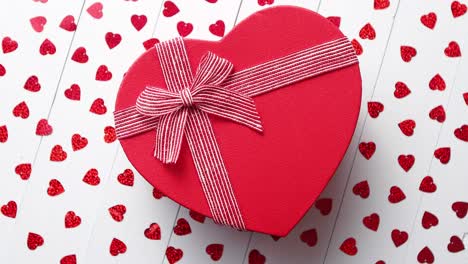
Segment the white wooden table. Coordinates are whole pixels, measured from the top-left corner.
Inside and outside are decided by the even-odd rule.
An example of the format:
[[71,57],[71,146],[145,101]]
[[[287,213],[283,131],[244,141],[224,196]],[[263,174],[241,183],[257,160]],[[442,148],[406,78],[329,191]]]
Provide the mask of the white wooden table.
[[[0,61],[0,263],[277,263],[468,263],[468,215],[468,26],[467,1],[410,0],[83,0],[20,0],[0,2],[0,37],[2,44]],[[217,40],[237,23],[257,10],[280,4],[296,5],[316,11],[340,24],[340,28],[354,43],[358,51],[363,81],[362,111],[352,142],[336,174],[315,205],[288,237],[278,239],[267,235],[236,231],[215,225],[210,219],[200,219],[154,190],[132,167],[114,137],[112,111],[119,84],[127,68],[149,45],[180,35],[194,38]]]

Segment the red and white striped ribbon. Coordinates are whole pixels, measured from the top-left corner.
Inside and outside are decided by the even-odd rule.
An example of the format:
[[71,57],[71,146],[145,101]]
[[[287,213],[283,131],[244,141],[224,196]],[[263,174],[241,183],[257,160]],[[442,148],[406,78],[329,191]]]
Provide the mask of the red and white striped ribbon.
[[261,121],[252,97],[292,84],[296,82],[358,63],[354,50],[348,39],[343,37],[272,60],[232,74],[233,65],[228,61],[209,52],[201,59],[195,76],[193,76],[184,43],[181,37],[157,44],[156,47],[167,88],[147,87],[139,96],[134,106],[114,112],[117,136],[121,139],[156,129],[156,138],[155,157],[165,163],[173,163],[177,162],[183,136],[187,139],[206,199],[215,222],[231,226],[241,230],[246,228],[228,176],[208,115],[213,114],[234,121],[258,131],[262,131]]

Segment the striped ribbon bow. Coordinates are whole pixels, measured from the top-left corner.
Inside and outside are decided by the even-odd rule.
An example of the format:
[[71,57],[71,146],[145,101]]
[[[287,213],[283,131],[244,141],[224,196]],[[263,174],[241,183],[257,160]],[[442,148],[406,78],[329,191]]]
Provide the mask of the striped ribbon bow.
[[245,230],[245,224],[223,161],[208,114],[216,115],[239,123],[260,132],[262,131],[262,126],[252,97],[292,84],[296,82],[358,63],[356,55],[349,40],[344,37],[315,46],[233,73],[233,64],[209,51],[201,60],[195,76],[192,73],[183,39],[179,38],[160,43],[155,46],[161,66],[167,89],[148,86],[139,96],[134,106],[114,112],[117,138],[129,137],[152,130],[156,132],[155,157],[164,163],[176,163],[179,155],[182,139],[185,134],[201,184],[212,215],[215,222],[231,226],[241,230]]
[[190,82],[188,87],[184,87],[185,83],[175,83],[169,87],[174,87],[169,90],[148,86],[139,96],[136,102],[136,110],[143,115],[153,117],[161,117],[157,129],[157,141],[154,156],[164,163],[176,163],[179,154],[185,127],[188,116],[192,115],[191,107],[197,108],[203,112],[223,117],[247,126],[261,132],[262,128],[259,117],[253,100],[249,97],[231,90],[224,89],[220,85],[232,71],[233,65],[225,59],[221,58],[210,52],[208,52],[201,60],[196,74]]

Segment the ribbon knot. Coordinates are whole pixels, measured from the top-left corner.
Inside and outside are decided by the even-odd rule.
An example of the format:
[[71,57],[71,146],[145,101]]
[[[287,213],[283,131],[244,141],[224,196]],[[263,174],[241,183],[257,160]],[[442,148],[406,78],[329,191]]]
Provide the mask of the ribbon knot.
[[193,104],[193,98],[189,88],[186,88],[180,91],[180,97],[184,106],[187,107],[191,107]]

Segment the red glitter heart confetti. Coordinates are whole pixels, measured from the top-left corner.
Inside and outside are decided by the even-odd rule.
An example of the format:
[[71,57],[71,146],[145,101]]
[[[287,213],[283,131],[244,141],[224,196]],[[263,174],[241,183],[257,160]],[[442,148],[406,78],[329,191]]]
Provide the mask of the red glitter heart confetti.
[[26,102],[23,101],[14,107],[13,111],[12,111],[14,116],[16,117],[20,117],[23,119],[25,119],[29,117],[30,111],[29,113],[29,108],[26,103]]
[[373,118],[377,118],[378,117],[380,113],[384,111],[384,106],[382,103],[378,102],[368,102],[368,111],[369,115]]
[[52,55],[56,53],[56,48],[54,44],[49,39],[45,39],[41,45],[39,50],[40,54],[45,56],[46,55]]
[[134,184],[134,174],[132,170],[130,169],[125,169],[123,173],[121,173],[117,176],[117,180],[123,185],[129,186],[133,186]]
[[14,40],[9,37],[4,37],[2,41],[2,49],[4,54],[10,53],[14,51],[18,48],[18,44],[17,41]]
[[42,236],[38,234],[30,232],[28,233],[27,242],[27,246],[30,250],[34,250],[44,244],[44,240]]
[[99,185],[100,181],[99,173],[97,169],[93,168],[89,170],[88,170],[84,176],[82,180],[84,182],[92,186],[96,186]]
[[152,223],[147,229],[145,229],[144,233],[145,237],[151,240],[160,240],[161,238],[161,230],[160,226],[156,223]]
[[433,263],[435,259],[433,254],[431,250],[426,246],[418,253],[417,258],[418,262],[421,263]]
[[420,20],[423,25],[430,29],[434,29],[437,21],[437,15],[433,12],[431,12],[427,14],[421,16]]
[[38,32],[42,32],[44,29],[45,24],[47,23],[47,19],[43,16],[38,16],[30,19],[30,23],[34,31]]
[[434,120],[439,121],[437,122],[442,123],[444,122],[446,118],[446,114],[444,109],[442,105],[440,105],[432,109],[429,113],[429,117]]
[[357,55],[362,55],[363,53],[363,48],[361,44],[355,39],[354,38],[351,42],[352,45],[354,50]]
[[93,18],[98,19],[102,18],[103,16],[103,4],[99,2],[96,2],[87,8],[88,15],[89,13]]
[[0,65],[0,77],[5,76],[6,72],[6,68],[1,64]]
[[3,215],[7,217],[14,218],[16,218],[17,210],[17,205],[15,201],[9,201],[8,203],[2,206],[0,210]]
[[452,205],[452,209],[456,214],[458,218],[463,218],[467,215],[468,211],[468,202],[457,201],[459,202],[454,202]]
[[454,58],[455,57],[460,57],[461,55],[461,51],[459,46],[457,42],[453,41],[451,41],[445,49],[444,52],[446,56]]
[[53,179],[51,180],[50,180],[48,189],[47,190],[48,195],[52,196],[56,196],[61,194],[65,191],[63,186],[60,181],[56,180],[58,179]]
[[254,249],[250,251],[248,258],[249,264],[264,264],[266,261],[266,257],[260,253],[257,249]]
[[274,3],[274,0],[258,0],[258,3],[260,6],[271,5]]
[[73,151],[77,151],[82,149],[87,146],[88,142],[87,138],[83,137],[79,134],[74,134],[71,139],[72,147]]
[[160,42],[157,38],[151,38],[143,42],[143,45],[146,50],[147,50],[153,47]]
[[317,200],[314,205],[319,210],[322,215],[327,215],[331,212],[332,208],[332,199],[330,198],[321,198]]
[[417,55],[417,51],[414,47],[408,46],[401,46],[400,48],[400,52],[402,60],[405,62],[410,62],[414,56],[415,57]]
[[50,156],[50,160],[55,162],[59,162],[63,161],[67,158],[67,154],[63,149],[61,145],[56,145],[52,148]]
[[365,181],[358,182],[353,188],[352,191],[354,194],[359,196],[364,199],[368,198],[370,194],[370,189],[367,180],[363,180]]
[[429,87],[431,90],[435,90],[444,91],[446,88],[446,84],[444,80],[440,74],[436,74],[430,81],[429,83]]
[[439,160],[442,164],[446,164],[450,161],[451,151],[450,147],[440,147],[434,151],[434,157]]
[[221,20],[219,20],[209,26],[209,31],[214,35],[219,37],[223,37],[225,32],[225,25],[223,21]]
[[397,82],[395,85],[395,87],[394,96],[399,99],[403,98],[410,94],[411,92],[411,91],[405,83],[401,82]]
[[119,45],[122,39],[121,35],[117,33],[108,32],[107,34],[106,32],[105,39],[107,44],[110,50],[111,49],[112,49]]
[[90,108],[90,112],[94,113],[98,115],[102,115],[106,113],[107,112],[107,108],[104,103],[104,100],[100,98],[98,98],[94,100]]
[[112,256],[116,256],[120,254],[122,254],[126,252],[127,248],[126,244],[122,241],[116,238],[113,238],[112,242],[111,242],[109,251]]
[[374,9],[379,10],[385,9],[389,7],[390,5],[390,1],[388,0],[374,0]]
[[40,91],[41,87],[38,77],[34,75],[31,75],[26,81],[23,87],[27,90],[32,92],[36,92]]
[[154,198],[156,199],[160,199],[165,196],[164,195],[162,192],[155,188],[153,188],[153,192],[152,193]]
[[407,136],[411,136],[414,134],[414,130],[416,126],[416,122],[414,120],[408,119],[399,123],[398,125],[403,134]]
[[388,196],[388,201],[391,203],[398,203],[405,199],[406,197],[406,196],[402,190],[397,186],[392,186],[390,189],[390,193]]
[[74,61],[80,63],[84,63],[88,62],[89,58],[86,52],[86,48],[82,47],[78,47],[74,52],[71,58]]
[[189,35],[193,30],[193,25],[190,23],[186,23],[182,21],[181,21],[177,23],[177,30],[180,36],[185,37]]
[[4,143],[7,142],[8,138],[8,130],[6,125],[2,125],[1,127],[0,125],[0,143]]
[[223,244],[211,244],[206,247],[205,251],[210,257],[213,261],[219,261],[221,258],[223,254],[224,246]]
[[448,251],[454,253],[456,253],[464,250],[465,248],[463,241],[457,236],[455,235],[451,237],[450,240],[449,244],[447,246]]
[[436,215],[433,214],[427,211],[425,211],[422,218],[421,223],[424,229],[429,229],[438,225],[439,221]]
[[190,217],[194,220],[200,223],[204,223],[204,222],[206,218],[205,216],[199,213],[192,210],[190,210],[189,213]]
[[305,243],[310,247],[312,247],[316,245],[318,240],[317,230],[315,229],[311,229],[309,230],[303,231],[300,235],[300,240]]
[[422,180],[420,184],[419,189],[420,191],[428,193],[432,193],[436,191],[437,189],[437,187],[435,183],[433,182],[433,178],[430,176],[425,176]]
[[65,216],[64,222],[65,224],[65,228],[74,228],[80,225],[81,223],[81,218],[75,214],[76,213],[72,211],[68,211]]
[[414,164],[415,160],[415,158],[414,156],[410,154],[408,155],[403,155],[403,154],[398,156],[398,162],[402,169],[407,172],[411,169]]
[[64,92],[65,97],[71,100],[78,101],[81,99],[81,89],[79,85],[77,84],[73,84],[69,87],[71,88],[66,89]]
[[396,229],[394,229],[393,231],[392,229],[391,236],[392,240],[396,248],[404,244],[408,239],[408,234],[407,232]]
[[453,17],[456,18],[464,15],[467,11],[467,7],[466,5],[461,3],[458,1],[453,1],[451,5],[451,9]]
[[177,262],[182,259],[183,255],[183,251],[180,249],[169,246],[166,250],[165,255],[168,260],[169,264],[173,264]]
[[358,249],[356,245],[356,241],[355,239],[351,237],[352,238],[346,238],[348,239],[344,240],[340,247],[340,250],[346,254],[352,256],[356,255],[358,251]]
[[106,65],[100,65],[97,70],[95,78],[98,81],[108,81],[112,79],[112,74],[108,69]]
[[362,221],[364,226],[373,231],[377,231],[379,226],[380,220],[380,218],[378,214],[377,213],[373,213],[368,216],[365,216]]
[[68,255],[63,257],[60,261],[60,264],[77,264],[77,259],[75,254],[71,254],[73,255]]
[[116,138],[115,128],[111,126],[106,126],[104,129],[104,142],[109,143],[115,142]]
[[71,15],[66,15],[62,20],[59,26],[61,28],[67,31],[68,31],[72,32],[76,30],[77,26],[75,23],[75,20],[73,16]]
[[124,215],[126,212],[126,207],[123,205],[121,204],[119,204],[109,208],[108,210],[111,216],[115,221],[120,222],[124,219]]
[[42,119],[37,123],[36,130],[36,135],[41,136],[46,136],[51,135],[53,131],[53,127],[48,123],[47,119]]
[[177,235],[182,236],[187,235],[191,233],[191,228],[187,220],[183,218],[181,218],[177,220],[177,223],[175,227],[174,228],[174,233]]
[[164,7],[162,12],[165,17],[171,17],[180,12],[179,8],[171,1],[165,1],[164,3]]
[[20,176],[21,179],[24,180],[28,180],[30,177],[32,171],[32,167],[30,163],[21,163],[23,164],[18,164],[15,168],[15,173]]
[[146,25],[147,21],[147,17],[144,15],[132,15],[131,18],[131,22],[134,27],[137,31],[139,31]]
[[359,32],[359,36],[363,39],[366,39],[373,40],[376,38],[376,34],[375,30],[371,24],[369,23],[368,23],[364,25]]
[[361,142],[359,145],[359,150],[363,157],[368,160],[372,157],[376,150],[376,144],[373,142]]
[[468,142],[468,125],[463,125],[459,128],[456,128],[454,131],[454,133],[455,137],[463,141]]

